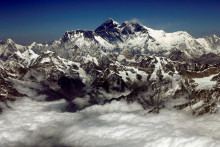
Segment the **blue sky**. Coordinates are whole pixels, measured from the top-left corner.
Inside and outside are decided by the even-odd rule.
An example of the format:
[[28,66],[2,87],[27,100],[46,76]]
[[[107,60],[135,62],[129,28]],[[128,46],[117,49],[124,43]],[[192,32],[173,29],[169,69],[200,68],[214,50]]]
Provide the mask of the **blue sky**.
[[10,37],[18,43],[25,44],[29,44],[34,41],[39,42],[44,42],[59,39],[67,30],[82,29],[94,30],[109,18],[113,18],[117,22],[121,23],[127,20],[138,19],[143,24],[154,29],[162,29],[168,32],[172,32],[181,30],[189,32],[193,37],[199,37],[214,34],[220,36],[220,1],[216,0],[209,0],[205,1],[201,0],[119,0],[61,0],[15,0],[17,1],[10,0],[6,0],[0,2],[0,40],[5,40]]

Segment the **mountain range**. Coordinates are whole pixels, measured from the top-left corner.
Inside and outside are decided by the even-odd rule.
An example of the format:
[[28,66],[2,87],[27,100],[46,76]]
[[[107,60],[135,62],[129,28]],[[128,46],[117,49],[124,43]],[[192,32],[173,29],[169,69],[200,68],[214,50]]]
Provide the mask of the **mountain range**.
[[84,52],[89,52],[92,50],[102,50],[108,52],[117,52],[125,50],[131,51],[135,53],[144,54],[159,54],[165,56],[169,55],[172,51],[179,50],[186,54],[186,55],[190,57],[197,58],[204,54],[213,53],[218,55],[220,47],[220,38],[214,35],[202,38],[196,39],[186,32],[182,31],[171,33],[167,33],[162,30],[154,30],[136,22],[128,21],[123,22],[125,23],[120,24],[113,20],[114,19],[109,19],[100,26],[94,31],[84,30],[77,30],[69,31],[65,32],[63,36],[58,40],[48,43],[42,44],[34,42],[28,46],[23,46],[16,43],[9,38],[5,43],[1,41],[0,44],[0,54],[2,58],[6,58],[18,50],[22,52],[27,49],[31,49],[37,53],[48,50],[52,51],[56,53],[60,56],[65,56],[69,51],[71,54],[73,49],[79,49]]
[[[136,102],[140,103],[144,109],[150,109],[150,112],[158,113],[161,108],[183,110],[192,112],[196,116],[206,113],[216,113],[219,101],[220,91],[219,85],[220,79],[220,55],[220,38],[215,35],[196,39],[186,32],[182,31],[171,33],[167,33],[162,30],[154,30],[136,22],[130,21],[126,21],[120,24],[110,18],[94,31],[84,30],[78,30],[68,31],[58,40],[48,43],[41,44],[34,42],[30,45],[26,46],[16,44],[13,40],[9,39],[5,42],[0,41],[0,88],[0,110],[9,109],[8,101],[13,101],[27,96],[38,101],[53,101],[61,99],[65,99],[68,104],[64,111],[74,112],[96,104],[101,105],[108,103],[114,100],[124,100],[129,103]],[[30,94],[26,91],[32,91]]]

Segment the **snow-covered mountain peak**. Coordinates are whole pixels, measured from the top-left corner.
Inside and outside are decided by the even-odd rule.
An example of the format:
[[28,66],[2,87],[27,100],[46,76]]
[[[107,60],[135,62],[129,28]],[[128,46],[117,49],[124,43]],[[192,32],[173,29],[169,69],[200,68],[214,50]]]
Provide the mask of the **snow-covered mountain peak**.
[[34,46],[38,43],[34,42],[29,46]]
[[39,55],[35,53],[30,49],[28,49],[23,52],[19,51],[19,50],[14,53],[9,57],[8,61],[12,63],[16,63],[14,64],[21,63],[19,64],[23,67],[29,67],[39,56]]
[[72,30],[74,31],[69,31],[65,32],[65,34],[61,37],[60,41],[64,43],[70,41],[76,41],[77,38],[83,38],[94,39],[94,33],[93,31],[85,30]]
[[34,42],[27,47],[30,49],[37,45],[37,44],[38,43]]
[[15,42],[10,38],[8,38],[6,42],[8,44],[14,44]]
[[105,22],[95,30],[95,32],[110,31],[112,31],[119,26],[119,23],[115,21],[111,18]]
[[214,35],[204,37],[204,38],[214,40],[212,41],[216,41],[220,40],[220,38],[214,34]]
[[131,34],[135,34],[137,32],[147,33],[148,32],[147,27],[146,27],[143,25],[137,22],[131,21],[125,21],[124,24],[123,22],[119,28],[121,28],[121,30],[122,34],[126,35]]
[[109,22],[108,21],[113,23],[114,24],[118,25],[120,24],[111,18],[110,18],[105,22]]
[[213,38],[220,38],[216,35],[214,34],[210,36]]

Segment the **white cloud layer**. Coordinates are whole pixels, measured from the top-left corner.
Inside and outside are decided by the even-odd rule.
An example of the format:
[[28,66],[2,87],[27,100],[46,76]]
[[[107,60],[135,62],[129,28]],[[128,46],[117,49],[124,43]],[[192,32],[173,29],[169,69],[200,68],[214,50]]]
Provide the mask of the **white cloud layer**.
[[129,21],[135,23],[140,23],[141,24],[140,20],[136,18],[134,18]]
[[133,104],[128,104],[125,102],[117,102],[113,101],[111,104],[107,104],[103,106],[92,106],[82,111],[74,113],[62,112],[62,110],[66,104],[64,100],[53,102],[44,102],[34,101],[33,99],[25,98],[10,104],[13,109],[4,111],[4,112],[0,117],[0,146],[6,147],[35,146],[57,146],[98,147],[118,147],[141,147],[145,146],[149,147],[172,147],[176,146],[180,147],[185,146],[195,147],[220,146],[220,114],[218,113],[214,115],[207,115],[195,118],[190,114],[179,111],[169,110],[163,110],[158,114],[147,114],[145,109],[144,111],[141,106],[135,103]]

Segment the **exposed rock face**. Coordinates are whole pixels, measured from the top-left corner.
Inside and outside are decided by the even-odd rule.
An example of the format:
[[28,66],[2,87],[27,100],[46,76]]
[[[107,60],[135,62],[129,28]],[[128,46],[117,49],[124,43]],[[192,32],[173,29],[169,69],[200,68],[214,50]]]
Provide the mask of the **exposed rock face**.
[[220,56],[213,53],[207,53],[209,54],[205,54],[196,59],[197,62],[204,64],[216,64],[220,63]]
[[15,52],[19,50],[23,51],[27,48],[24,46],[16,44],[13,40],[9,39],[5,42],[6,43],[2,42],[0,44],[0,58],[3,60],[7,60],[9,56],[13,54]]
[[219,89],[213,89],[209,90],[193,91],[192,92],[188,97],[189,101],[189,102],[184,104],[173,106],[178,109],[183,109],[190,110],[192,111],[194,115],[198,116],[203,114],[206,113],[215,113],[217,110],[217,104],[219,100]]
[[85,95],[84,94],[83,88],[85,87],[85,84],[79,79],[68,78],[68,77],[63,76],[61,77],[60,77],[58,81],[58,86],[59,84],[60,88],[59,92],[64,95],[62,96],[64,97],[65,95],[65,99],[71,101],[75,98],[77,97],[81,97]]
[[118,41],[123,42],[123,41],[120,36],[120,33],[117,27],[119,27],[119,24],[112,19],[110,19],[108,20],[95,30],[95,33],[102,37],[102,38],[106,39],[110,42],[116,42]]
[[189,62],[187,61],[192,62],[193,60],[194,59],[188,56],[183,52],[179,50],[176,50],[172,52],[171,53],[169,56],[170,59],[174,61],[178,61],[182,62],[186,61],[184,62]]
[[9,101],[13,101],[17,98],[22,97],[20,96],[24,96],[24,94],[19,93],[13,86],[13,85],[8,79],[8,77],[10,77],[3,67],[3,63],[1,61],[0,64],[0,112],[2,112],[2,108],[7,107],[8,107],[7,102]]

